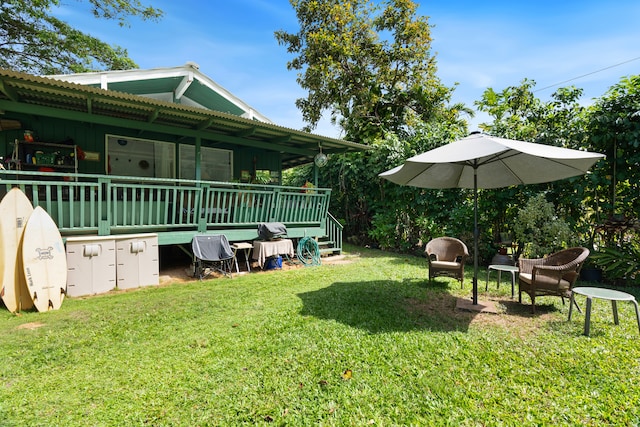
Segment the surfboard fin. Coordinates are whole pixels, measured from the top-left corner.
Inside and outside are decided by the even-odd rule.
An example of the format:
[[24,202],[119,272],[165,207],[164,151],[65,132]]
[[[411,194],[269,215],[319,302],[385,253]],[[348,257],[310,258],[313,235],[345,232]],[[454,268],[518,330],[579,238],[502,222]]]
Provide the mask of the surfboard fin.
[[48,302],[48,309],[47,307],[48,311],[50,309],[54,309],[53,303],[50,299]]

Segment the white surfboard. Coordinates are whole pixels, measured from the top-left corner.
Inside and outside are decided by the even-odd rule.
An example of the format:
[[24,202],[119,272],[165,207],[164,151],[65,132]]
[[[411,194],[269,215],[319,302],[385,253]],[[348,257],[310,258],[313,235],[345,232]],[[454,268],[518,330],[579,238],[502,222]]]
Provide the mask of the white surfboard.
[[7,309],[12,312],[16,312],[33,307],[33,302],[28,292],[22,266],[22,258],[20,247],[25,226],[33,210],[32,204],[23,192],[17,188],[13,188],[0,200],[0,277],[2,281],[0,285],[0,295]]
[[56,224],[45,210],[38,206],[34,210],[27,223],[24,231],[22,245],[22,257],[24,272],[29,293],[38,311],[45,311],[59,309],[66,293],[67,271],[66,251],[59,231]]

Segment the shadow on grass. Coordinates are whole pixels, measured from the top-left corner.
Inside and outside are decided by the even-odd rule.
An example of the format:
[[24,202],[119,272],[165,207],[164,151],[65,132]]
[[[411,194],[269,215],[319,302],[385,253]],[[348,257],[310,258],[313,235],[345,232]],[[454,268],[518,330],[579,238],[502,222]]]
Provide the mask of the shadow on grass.
[[362,329],[372,333],[403,332],[417,330],[446,331],[466,331],[476,313],[455,310],[457,297],[448,292],[447,283],[435,280],[431,283],[423,279],[405,279],[400,281],[337,282],[327,287],[314,291],[298,294],[304,305],[300,314],[326,320],[333,320],[349,326]]
[[523,303],[518,302],[517,295],[515,299],[505,299],[500,301],[500,305],[504,308],[504,314],[522,317],[538,317],[549,314],[558,312],[558,308],[552,303],[543,303],[537,302],[535,308],[535,314],[531,313],[531,306],[530,301],[523,298]]

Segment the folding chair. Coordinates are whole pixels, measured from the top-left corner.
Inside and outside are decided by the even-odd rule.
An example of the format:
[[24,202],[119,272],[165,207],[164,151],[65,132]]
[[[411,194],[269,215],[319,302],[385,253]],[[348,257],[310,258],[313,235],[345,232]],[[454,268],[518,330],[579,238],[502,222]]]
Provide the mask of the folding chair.
[[225,235],[195,235],[192,241],[192,249],[194,256],[194,277],[197,277],[201,280],[213,271],[218,271],[226,276],[232,277],[232,269],[234,261],[234,253],[231,248]]

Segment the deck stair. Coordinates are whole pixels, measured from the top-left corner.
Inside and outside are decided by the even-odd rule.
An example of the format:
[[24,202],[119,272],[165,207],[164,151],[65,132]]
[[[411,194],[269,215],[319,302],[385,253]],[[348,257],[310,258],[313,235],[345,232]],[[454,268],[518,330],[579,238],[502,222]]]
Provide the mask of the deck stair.
[[317,241],[318,246],[321,256],[338,255],[342,254],[342,240],[343,226],[334,216],[327,212],[326,225],[326,232],[325,236],[319,237]]
[[323,238],[319,238],[317,242],[321,255],[322,256],[335,255],[339,255],[341,252],[339,248],[335,248],[335,241],[327,240],[327,236]]

